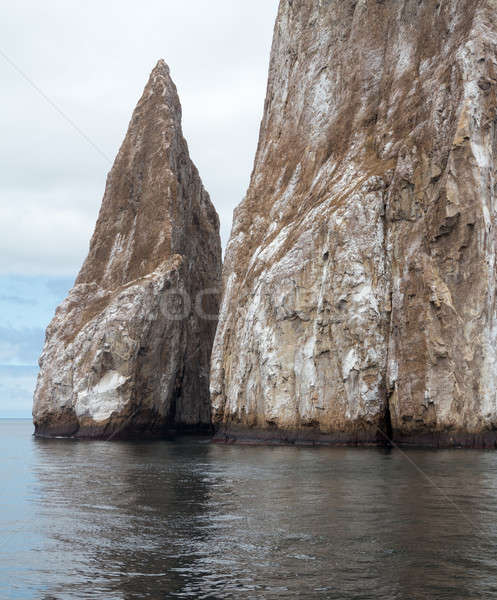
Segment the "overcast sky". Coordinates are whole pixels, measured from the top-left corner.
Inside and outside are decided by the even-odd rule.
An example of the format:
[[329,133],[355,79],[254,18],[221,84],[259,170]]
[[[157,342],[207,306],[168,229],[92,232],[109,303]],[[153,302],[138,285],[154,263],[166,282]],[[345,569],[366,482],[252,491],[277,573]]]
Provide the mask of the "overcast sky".
[[[220,213],[224,243],[230,229],[232,209],[242,198],[250,175],[264,100],[272,30],[277,6],[277,0],[151,0],[140,3],[128,1],[23,0],[2,4],[0,50],[38,86],[106,155],[113,159],[123,138],[132,112],[157,58],[164,58],[170,67],[183,105],[184,131],[204,183]],[[73,274],[84,258],[102,196],[108,164],[2,56],[0,59],[2,82],[0,196],[3,208],[0,223],[0,273]]]
[[169,65],[183,105],[183,127],[190,151],[220,216],[224,246],[229,235],[233,210],[246,191],[252,167],[264,101],[272,33],[278,0],[149,0],[139,3],[128,0],[43,0],[16,1],[3,3],[0,12],[0,74],[2,81],[0,157],[0,364],[26,364],[26,360],[12,352],[8,361],[4,349],[24,332],[33,356],[38,352],[39,339],[55,307],[79,269],[86,253],[104,190],[105,178],[111,164],[59,114],[57,110],[20,74],[19,70],[112,161],[125,134],[132,112],[155,63],[163,57]]

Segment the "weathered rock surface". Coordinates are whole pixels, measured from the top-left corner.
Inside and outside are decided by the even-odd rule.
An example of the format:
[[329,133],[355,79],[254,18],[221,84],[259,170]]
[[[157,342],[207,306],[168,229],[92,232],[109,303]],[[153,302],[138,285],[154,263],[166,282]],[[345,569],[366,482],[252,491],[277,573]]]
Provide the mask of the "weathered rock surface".
[[41,369],[35,394],[33,413],[36,433],[40,435],[71,435],[83,437],[110,437],[134,435],[159,435],[170,429],[209,429],[211,420],[208,384],[210,354],[215,331],[219,297],[212,289],[220,285],[221,259],[218,217],[189,154],[181,129],[181,106],[166,63],[159,61],[133,114],[127,134],[108,178],[102,206],[87,258],[72,289],[47,330],[46,343],[40,361]]
[[341,443],[378,443],[386,432],[400,442],[433,445],[494,446],[497,435],[496,178],[497,0],[281,0],[275,29],[266,102],[253,174],[247,196],[237,209],[224,268],[225,295],[213,352],[211,383],[214,416],[220,438],[317,441]]

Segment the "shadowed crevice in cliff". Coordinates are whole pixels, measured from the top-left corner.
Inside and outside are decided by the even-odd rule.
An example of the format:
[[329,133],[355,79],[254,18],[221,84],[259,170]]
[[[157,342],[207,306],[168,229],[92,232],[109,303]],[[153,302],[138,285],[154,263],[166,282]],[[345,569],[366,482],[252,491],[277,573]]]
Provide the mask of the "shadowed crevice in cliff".
[[390,408],[390,400],[387,394],[384,421],[383,426],[380,426],[380,432],[383,439],[383,443],[387,446],[391,446],[393,439],[393,431],[391,415]]

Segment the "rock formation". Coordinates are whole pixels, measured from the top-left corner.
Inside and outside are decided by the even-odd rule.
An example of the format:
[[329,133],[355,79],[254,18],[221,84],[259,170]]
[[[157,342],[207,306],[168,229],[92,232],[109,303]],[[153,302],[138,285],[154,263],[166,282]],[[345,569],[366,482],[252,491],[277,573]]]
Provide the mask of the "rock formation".
[[340,443],[378,443],[390,434],[397,442],[436,445],[494,446],[497,435],[496,180],[497,127],[497,0],[281,0],[274,35],[266,102],[253,174],[247,195],[236,211],[224,269],[225,294],[213,352],[211,383],[214,419],[221,439],[266,439]]
[[46,342],[40,361],[41,369],[35,394],[33,414],[36,434],[49,436],[118,437],[133,435],[159,435],[171,429],[209,429],[211,421],[208,382],[210,356],[218,312],[221,258],[218,218],[189,155],[181,128],[181,106],[166,63],[159,61],[133,114],[128,131],[108,178],[102,206],[87,258],[72,289],[47,329]]

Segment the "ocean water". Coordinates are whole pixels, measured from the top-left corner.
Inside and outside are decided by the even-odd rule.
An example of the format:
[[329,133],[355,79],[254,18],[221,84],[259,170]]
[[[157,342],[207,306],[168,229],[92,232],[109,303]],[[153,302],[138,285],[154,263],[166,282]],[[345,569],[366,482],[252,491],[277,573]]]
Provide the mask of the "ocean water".
[[497,453],[476,451],[410,451],[405,455],[397,450],[221,446],[197,439],[136,443],[33,439],[30,421],[0,421],[1,475],[0,546],[0,599],[98,599],[104,600],[182,598],[298,598],[410,600],[497,598]]

